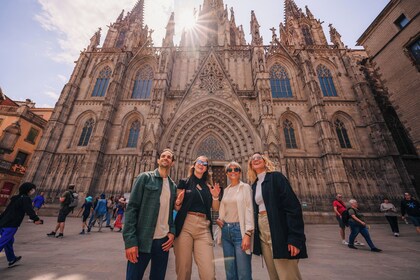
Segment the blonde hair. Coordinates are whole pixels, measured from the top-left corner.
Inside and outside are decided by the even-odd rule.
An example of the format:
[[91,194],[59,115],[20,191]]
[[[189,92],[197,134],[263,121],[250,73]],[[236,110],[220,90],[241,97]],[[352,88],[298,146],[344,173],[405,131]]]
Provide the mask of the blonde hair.
[[[199,158],[204,158],[207,163],[209,164],[209,162],[208,157],[207,157],[203,155],[196,158],[193,163],[190,167],[188,171],[188,177],[190,177],[194,174],[195,168],[196,167],[194,167]],[[209,165],[207,165],[207,168],[202,177],[205,181],[207,185],[213,186],[213,182],[212,177],[209,173],[208,171],[209,169]]]
[[270,172],[275,171],[275,167],[274,164],[269,158],[262,154],[258,152],[256,153],[255,153],[249,158],[248,163],[248,167],[247,176],[250,184],[252,184],[256,181],[257,177],[257,173],[252,169],[252,156],[256,154],[262,155],[261,156],[265,163],[265,168],[267,172]]
[[225,165],[225,173],[227,173],[227,168],[229,168],[229,166],[233,166],[239,168],[241,171],[239,172],[242,172],[242,169],[241,165],[238,163],[234,161],[233,161],[229,162],[229,163]]

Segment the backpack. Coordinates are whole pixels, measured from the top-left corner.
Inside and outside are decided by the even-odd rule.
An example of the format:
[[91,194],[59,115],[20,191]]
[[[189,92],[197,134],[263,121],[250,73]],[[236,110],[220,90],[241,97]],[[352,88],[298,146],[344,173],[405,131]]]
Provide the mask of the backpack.
[[347,227],[349,226],[349,221],[350,217],[349,210],[353,208],[347,208],[346,210],[341,213],[342,220],[343,224]]
[[74,208],[78,206],[78,194],[75,192],[70,192],[70,201],[69,208]]

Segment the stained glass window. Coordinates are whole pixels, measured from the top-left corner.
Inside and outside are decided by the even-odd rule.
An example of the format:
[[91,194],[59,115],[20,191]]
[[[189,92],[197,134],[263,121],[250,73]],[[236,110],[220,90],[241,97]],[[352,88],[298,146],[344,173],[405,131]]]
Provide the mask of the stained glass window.
[[337,93],[335,87],[330,70],[326,67],[323,65],[319,65],[317,68],[317,73],[322,91],[324,96],[337,96]]
[[110,77],[111,77],[112,71],[110,67],[106,66],[99,74],[98,78],[97,78],[96,82],[92,95],[94,97],[101,97],[105,96]]
[[140,122],[138,121],[134,121],[131,125],[130,129],[129,130],[129,134],[127,143],[127,147],[134,148],[136,148],[138,143],[140,128]]
[[146,65],[137,72],[136,78],[133,89],[131,98],[136,99],[149,99],[151,91],[154,74],[152,67],[150,65]]
[[288,98],[293,97],[292,91],[291,89],[290,80],[286,71],[284,67],[278,64],[276,64],[270,68],[270,82],[272,94],[273,99],[274,98]]
[[335,122],[335,126],[337,135],[340,143],[341,148],[345,148],[349,149],[352,148],[349,137],[347,131],[343,122],[337,119]]
[[87,146],[89,142],[92,132],[94,124],[94,120],[92,119],[90,119],[86,121],[81,134],[79,141],[78,146]]
[[304,38],[306,46],[307,45],[313,45],[313,41],[312,36],[310,30],[310,28],[306,25],[302,27],[302,31]]
[[286,146],[287,149],[295,149],[299,148],[297,146],[294,128],[293,127],[293,123],[286,119],[283,123],[283,129],[285,138]]

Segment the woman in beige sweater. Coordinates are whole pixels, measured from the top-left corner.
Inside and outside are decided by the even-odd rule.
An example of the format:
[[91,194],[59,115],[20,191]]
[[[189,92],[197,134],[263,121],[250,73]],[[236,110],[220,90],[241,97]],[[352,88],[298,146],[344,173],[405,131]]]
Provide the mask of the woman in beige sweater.
[[252,279],[251,258],[251,238],[254,228],[252,197],[252,190],[250,186],[240,180],[241,176],[241,166],[236,162],[230,162],[225,169],[227,176],[231,183],[224,191],[223,197],[220,205],[219,214],[219,219],[216,221],[222,232],[222,244],[224,256],[226,279]]

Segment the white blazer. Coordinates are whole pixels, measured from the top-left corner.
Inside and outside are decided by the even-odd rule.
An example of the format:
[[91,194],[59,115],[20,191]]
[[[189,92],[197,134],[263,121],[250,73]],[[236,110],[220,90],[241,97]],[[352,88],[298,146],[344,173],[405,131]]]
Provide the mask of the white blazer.
[[[241,181],[240,181],[239,185],[235,186],[238,198],[237,205],[240,227],[242,237],[244,236],[246,231],[254,231],[253,203],[252,200],[252,191],[251,186]],[[226,212],[224,202],[223,204],[223,197],[219,209],[219,219],[224,220],[225,212]],[[253,248],[253,241],[252,243],[253,238],[251,236],[251,249]],[[251,251],[249,248],[246,252],[247,254],[251,254]],[[230,184],[224,191],[226,192],[231,186]]]

